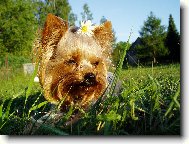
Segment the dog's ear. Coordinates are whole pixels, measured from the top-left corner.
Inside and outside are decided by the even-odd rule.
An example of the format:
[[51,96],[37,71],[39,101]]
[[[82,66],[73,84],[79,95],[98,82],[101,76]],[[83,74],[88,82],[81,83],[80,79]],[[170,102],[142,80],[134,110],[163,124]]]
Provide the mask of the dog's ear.
[[48,43],[48,42],[53,41],[54,44],[59,42],[60,38],[65,34],[68,29],[68,22],[67,22],[63,20],[59,17],[56,16],[52,14],[48,14],[46,20],[42,34],[42,47],[45,48]]
[[99,43],[103,49],[105,51],[109,50],[111,46],[113,39],[112,25],[110,21],[106,21],[106,22],[95,28],[93,32],[94,32],[94,36],[95,38]]

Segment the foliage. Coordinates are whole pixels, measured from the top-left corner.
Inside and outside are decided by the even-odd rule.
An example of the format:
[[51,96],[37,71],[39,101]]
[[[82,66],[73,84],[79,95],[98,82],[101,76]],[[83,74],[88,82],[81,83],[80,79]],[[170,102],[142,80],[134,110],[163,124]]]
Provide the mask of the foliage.
[[36,15],[38,18],[38,22],[41,27],[43,27],[46,17],[48,13],[51,13],[62,18],[62,19],[67,20],[69,21],[70,25],[74,25],[76,20],[77,20],[77,16],[73,13],[71,11],[71,7],[68,2],[68,0],[40,0],[36,0],[36,4],[38,11],[36,14]]
[[87,3],[86,2],[83,6],[83,12],[81,12],[82,20],[83,21],[89,20],[93,20],[93,17],[91,12]]
[[107,21],[108,20],[104,17],[106,16],[102,16],[102,18],[100,20],[100,24],[101,24]]
[[21,55],[26,57],[30,56],[34,41],[34,40],[37,35],[37,27],[39,32],[42,27],[43,27],[46,17],[48,13],[52,13],[64,19],[64,20],[68,20],[70,25],[75,25],[75,21],[77,20],[77,16],[73,13],[71,11],[71,7],[68,2],[67,0],[53,0],[55,1],[49,0],[7,0],[5,1],[0,1],[0,20],[1,18],[0,25],[0,52],[1,56],[5,56],[7,52],[8,53],[21,56]]
[[77,21],[77,15],[71,12],[68,17],[68,21],[70,26],[75,26],[75,22]]
[[167,33],[166,39],[166,43],[165,43],[168,48],[170,52],[169,55],[169,59],[176,62],[180,62],[180,36],[177,30],[175,25],[174,20],[171,14],[170,13],[169,19],[169,23]]
[[[118,42],[113,50],[112,58],[113,60],[114,65],[117,65],[120,59],[121,54],[122,55],[125,48],[127,44],[126,42],[125,42],[119,41],[121,42]],[[126,63],[124,60],[124,65],[125,67]],[[130,46],[130,45],[128,42],[129,48]]]
[[140,35],[142,40],[142,44],[137,46],[136,45],[137,55],[139,59],[145,59],[149,58],[155,63],[157,62],[157,58],[164,55],[168,54],[168,50],[165,46],[164,44],[165,36],[165,27],[161,25],[161,20],[158,18],[151,12],[146,21],[145,21],[143,26],[140,31]]
[[28,56],[29,55],[32,48],[32,43],[35,36],[35,32],[37,27],[36,23],[36,19],[33,13],[37,11],[36,10],[32,1],[33,0],[18,0],[14,1],[12,0],[8,0],[6,1],[1,1],[0,4],[0,20],[1,18],[0,25],[0,41],[1,55],[6,52],[15,54]]
[[31,61],[31,59],[29,58],[24,57],[26,56],[19,56],[19,57],[9,53],[8,53],[5,55],[0,56],[0,68],[5,67],[13,69],[21,68],[24,63],[30,63]]

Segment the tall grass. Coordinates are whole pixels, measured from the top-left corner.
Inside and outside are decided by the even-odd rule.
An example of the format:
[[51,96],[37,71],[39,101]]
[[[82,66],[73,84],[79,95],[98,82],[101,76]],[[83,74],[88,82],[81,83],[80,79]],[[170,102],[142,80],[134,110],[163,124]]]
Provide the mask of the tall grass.
[[[66,113],[52,119],[54,114],[57,112],[55,106],[55,111],[53,112],[52,105],[45,100],[41,89],[40,88],[39,84],[33,83],[33,79],[35,74],[31,76],[25,75],[19,70],[8,74],[8,78],[1,75],[0,98],[1,102],[0,109],[0,134],[14,134],[21,135],[25,134],[66,135],[179,135],[180,133],[180,65],[171,65],[148,68],[141,67],[133,68],[129,68],[126,70],[121,70],[124,56],[126,53],[126,49],[120,60],[120,62],[114,74],[114,79],[104,99],[100,99],[87,111],[80,110],[83,116],[75,123],[65,127],[65,124],[72,116],[74,109],[73,107]],[[47,113],[50,114],[40,123],[38,120]],[[115,93],[115,88],[118,83],[121,83],[120,90]],[[47,121],[51,114],[51,122]]]

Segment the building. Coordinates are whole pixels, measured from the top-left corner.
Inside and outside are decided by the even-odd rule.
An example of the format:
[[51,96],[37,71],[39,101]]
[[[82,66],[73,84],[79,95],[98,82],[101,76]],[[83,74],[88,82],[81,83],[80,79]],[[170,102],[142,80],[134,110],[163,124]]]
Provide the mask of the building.
[[142,38],[138,37],[135,42],[133,42],[129,50],[128,50],[125,58],[129,65],[135,66],[138,65],[138,62],[139,58],[138,60],[136,53],[137,55],[136,50],[136,46],[141,44],[141,39]]

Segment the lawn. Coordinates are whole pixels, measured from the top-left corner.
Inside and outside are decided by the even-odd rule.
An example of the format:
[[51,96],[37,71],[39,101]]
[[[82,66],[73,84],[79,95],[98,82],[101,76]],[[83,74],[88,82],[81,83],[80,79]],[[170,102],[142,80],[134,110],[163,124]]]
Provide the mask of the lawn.
[[74,124],[69,126],[64,126],[64,124],[71,116],[74,108],[70,108],[69,112],[62,115],[58,121],[54,121],[50,124],[45,121],[39,124],[37,121],[32,122],[32,118],[38,119],[52,108],[52,105],[45,101],[42,90],[38,83],[33,83],[32,76],[24,75],[22,68],[18,69],[6,71],[5,69],[1,68],[0,79],[1,86],[0,87],[0,134],[5,134],[9,135],[12,134],[21,135],[25,134],[64,135],[180,135],[180,64],[175,64],[173,65],[165,65],[153,67],[136,67],[134,68],[130,67],[119,72],[119,76],[118,83],[122,83],[120,92],[110,94],[112,93],[107,94],[105,100],[101,99],[87,111],[82,111],[82,118]]

